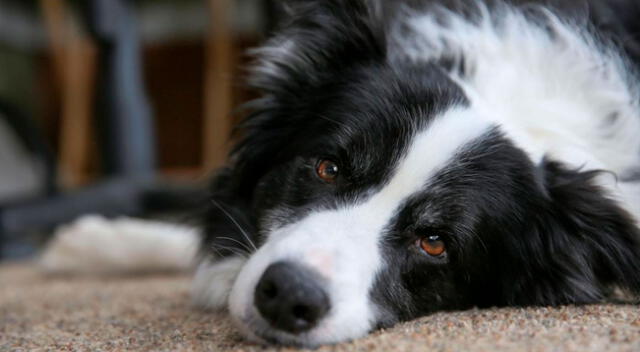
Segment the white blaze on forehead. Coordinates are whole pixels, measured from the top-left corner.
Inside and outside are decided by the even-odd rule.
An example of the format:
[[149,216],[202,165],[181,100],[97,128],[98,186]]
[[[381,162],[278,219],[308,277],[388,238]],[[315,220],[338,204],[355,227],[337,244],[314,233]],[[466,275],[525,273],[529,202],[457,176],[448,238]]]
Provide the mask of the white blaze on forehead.
[[455,155],[463,147],[487,132],[490,126],[486,120],[473,111],[465,108],[457,107],[438,117],[422,131],[415,136],[406,156],[402,160],[391,180],[381,191],[371,198],[365,205],[381,204],[387,212],[392,211],[405,199],[424,187],[430,177],[442,169]]
[[[293,338],[271,330],[261,318],[253,305],[253,292],[261,275],[270,264],[283,260],[295,260],[315,269],[327,278],[327,292],[331,298],[332,309],[329,314],[316,328],[305,334],[297,337],[296,341],[310,345],[335,342],[367,334],[375,322],[376,309],[369,299],[369,293],[377,273],[383,265],[379,244],[385,228],[407,198],[423,189],[428,180],[448,163],[460,149],[486,132],[490,127],[489,122],[467,108],[456,107],[435,118],[424,130],[417,133],[389,179],[380,190],[364,202],[336,209],[313,212],[302,220],[273,231],[264,246],[254,254],[240,274],[234,286],[230,299],[230,311],[245,329],[265,331],[273,337],[281,337],[285,343]],[[248,322],[260,325],[250,327]]]

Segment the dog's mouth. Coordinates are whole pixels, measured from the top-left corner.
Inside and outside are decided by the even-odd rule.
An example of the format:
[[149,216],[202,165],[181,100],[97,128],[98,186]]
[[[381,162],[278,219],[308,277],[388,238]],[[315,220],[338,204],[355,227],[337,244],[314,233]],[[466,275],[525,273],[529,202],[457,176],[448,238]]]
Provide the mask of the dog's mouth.
[[293,333],[277,329],[264,319],[253,306],[244,317],[234,317],[234,321],[236,325],[247,339],[252,342],[262,345],[278,345],[299,348],[315,348],[331,342],[327,341],[320,341],[315,330],[315,329],[299,333]]
[[245,314],[238,316],[233,311],[231,315],[235,324],[241,333],[251,342],[263,345],[277,345],[294,347],[299,348],[316,348],[323,345],[328,345],[345,342],[364,336],[379,327],[377,324],[365,324],[369,327],[365,329],[358,328],[354,329],[352,325],[344,325],[344,317],[350,315],[349,313],[337,314],[330,314],[312,328],[304,331],[294,332],[283,330],[275,326],[263,317],[255,306],[251,305],[245,310]]

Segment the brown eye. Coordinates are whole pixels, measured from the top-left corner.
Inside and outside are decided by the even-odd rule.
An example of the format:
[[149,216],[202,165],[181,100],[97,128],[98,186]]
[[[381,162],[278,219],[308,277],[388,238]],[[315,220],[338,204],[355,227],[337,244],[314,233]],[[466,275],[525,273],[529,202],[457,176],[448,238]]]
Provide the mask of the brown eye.
[[323,160],[318,163],[316,168],[316,172],[317,176],[326,182],[334,182],[338,175],[339,171],[338,165],[334,162],[329,160]]
[[446,251],[446,247],[444,241],[438,236],[429,236],[419,240],[419,244],[422,250],[430,256],[437,257],[441,255]]

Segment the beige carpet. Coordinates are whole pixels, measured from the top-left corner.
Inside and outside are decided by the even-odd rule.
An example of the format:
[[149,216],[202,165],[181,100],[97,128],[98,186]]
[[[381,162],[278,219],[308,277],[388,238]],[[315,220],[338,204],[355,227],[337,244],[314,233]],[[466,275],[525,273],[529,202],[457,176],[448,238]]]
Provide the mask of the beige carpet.
[[[268,351],[273,349],[245,343],[229,323],[224,314],[204,313],[189,307],[189,280],[188,276],[158,276],[115,278],[44,278],[28,265],[8,265],[0,266],[0,351],[33,350],[37,349],[59,351],[86,350],[97,351],[136,350],[171,351]],[[323,347],[319,351],[610,351],[640,352],[640,307],[627,305],[598,305],[583,307],[478,310],[438,314],[375,333],[366,338],[336,346]]]

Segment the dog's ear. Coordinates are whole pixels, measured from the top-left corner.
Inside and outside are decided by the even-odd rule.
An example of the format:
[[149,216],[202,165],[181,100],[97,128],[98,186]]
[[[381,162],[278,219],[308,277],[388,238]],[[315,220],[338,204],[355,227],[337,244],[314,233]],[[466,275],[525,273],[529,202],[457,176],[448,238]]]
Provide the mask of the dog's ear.
[[508,284],[510,288],[508,303],[546,305],[592,303],[605,299],[615,287],[620,288],[634,294],[640,294],[640,232],[634,218],[617,204],[597,182],[599,177],[614,177],[597,171],[585,172],[571,170],[556,162],[545,160],[541,163],[542,181],[546,200],[543,209],[534,215],[536,219],[519,247],[528,253],[525,263],[521,262],[522,267],[516,266],[518,273],[513,276],[518,278]]
[[386,50],[383,22],[377,12],[374,1],[352,0],[298,0],[285,2],[289,15],[281,24],[280,29],[273,38],[260,48],[254,50],[253,54],[257,59],[252,71],[250,82],[252,86],[267,94],[281,95],[281,99],[291,97],[296,98],[310,88],[317,88],[355,63],[366,61],[373,61],[385,56]]

